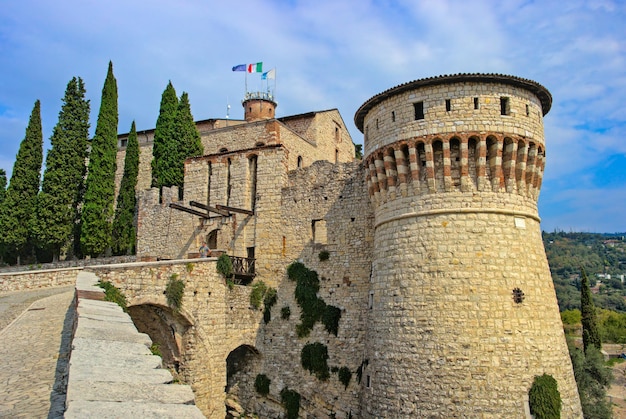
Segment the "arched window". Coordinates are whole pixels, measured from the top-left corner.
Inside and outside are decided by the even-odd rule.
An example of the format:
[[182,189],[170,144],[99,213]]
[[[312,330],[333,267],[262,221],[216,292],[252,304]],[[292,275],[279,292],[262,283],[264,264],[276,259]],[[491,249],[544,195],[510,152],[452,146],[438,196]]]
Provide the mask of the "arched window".
[[450,164],[452,184],[454,188],[458,190],[461,185],[461,160],[460,139],[454,136],[450,141]]
[[302,168],[303,166],[303,160],[302,156],[298,156],[297,159],[297,168]]

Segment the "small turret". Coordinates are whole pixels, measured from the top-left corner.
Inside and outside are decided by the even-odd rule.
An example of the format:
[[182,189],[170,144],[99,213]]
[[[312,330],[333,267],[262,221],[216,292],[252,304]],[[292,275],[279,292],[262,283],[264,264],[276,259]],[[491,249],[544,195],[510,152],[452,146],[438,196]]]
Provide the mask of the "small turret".
[[248,122],[250,122],[275,118],[275,109],[277,105],[272,94],[261,92],[247,92],[241,106],[244,106],[244,119]]

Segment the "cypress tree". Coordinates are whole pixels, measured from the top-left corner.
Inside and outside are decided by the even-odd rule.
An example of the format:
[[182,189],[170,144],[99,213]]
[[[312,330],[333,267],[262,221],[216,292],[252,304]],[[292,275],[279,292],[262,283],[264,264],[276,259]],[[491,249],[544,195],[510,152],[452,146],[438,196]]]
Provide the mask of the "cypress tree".
[[0,169],[0,205],[1,207],[3,201],[4,201],[6,193],[6,189],[7,181],[6,172],[4,169]]
[[97,256],[102,254],[111,246],[111,234],[114,211],[113,205],[114,201],[117,143],[118,112],[117,97],[117,84],[114,76],[112,63],[110,61],[107,74],[102,93],[102,97],[95,134],[91,144],[91,148],[81,220],[80,242],[82,251],[86,255]]
[[48,152],[46,158],[46,167],[43,178],[42,188],[37,201],[37,215],[35,219],[34,226],[37,242],[40,247],[52,252],[53,260],[57,262],[62,249],[70,244],[73,238],[79,204],[82,198],[82,193],[84,186],[84,177],[86,169],[85,161],[87,153],[90,108],[89,101],[85,99],[85,89],[82,79],[74,77],[67,85],[58,121],[50,140],[52,147]]
[[581,312],[583,332],[583,343],[585,354],[591,345],[592,345],[601,351],[601,340],[598,329],[597,324],[595,308],[590,290],[588,278],[584,268],[581,268],[581,274],[582,278],[581,285]]
[[156,124],[153,145],[153,159],[151,164],[152,170],[152,186],[160,189],[164,186],[168,186],[177,185],[176,171],[178,156],[177,144],[173,141],[175,136],[175,130],[176,116],[178,105],[178,100],[175,90],[170,80],[162,95],[160,106],[159,116]]
[[41,170],[43,158],[43,138],[41,120],[40,101],[36,100],[26,131],[25,137],[21,143],[14,165],[10,183],[0,209],[0,230],[2,234],[1,239],[5,249],[17,258],[17,264],[20,264],[21,254],[32,237],[31,232],[33,213],[36,203],[36,199],[39,188]]
[[135,213],[136,205],[136,198],[135,189],[137,182],[139,166],[139,149],[135,123],[133,120],[126,149],[123,175],[117,200],[117,204],[113,226],[113,244],[112,242],[113,253],[117,255],[134,254],[136,241]]
[[203,146],[193,118],[187,92],[182,93],[178,106],[175,122],[175,140],[177,144],[178,153],[178,159],[176,168],[175,185],[179,186],[179,193],[182,195],[184,180],[184,162],[186,158],[203,155]]

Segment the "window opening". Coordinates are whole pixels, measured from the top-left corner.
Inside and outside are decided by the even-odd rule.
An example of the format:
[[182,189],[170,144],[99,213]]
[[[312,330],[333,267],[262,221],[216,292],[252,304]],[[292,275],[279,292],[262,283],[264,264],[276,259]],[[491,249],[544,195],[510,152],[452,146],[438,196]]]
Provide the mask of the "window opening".
[[526,106],[526,116],[530,116],[530,107],[527,103]]
[[297,161],[297,168],[302,168],[303,166],[303,160],[302,156],[298,156]]
[[257,182],[257,156],[253,154],[249,159],[250,193],[250,207],[252,211],[254,211],[256,202]]
[[396,120],[396,118],[395,111],[392,111],[391,114],[392,118],[392,122],[395,122]]
[[120,142],[120,146],[122,147],[126,147],[128,142],[128,140],[126,139],[122,139]]
[[371,377],[370,375],[366,375],[366,386],[367,388],[371,388]]
[[412,104],[414,105],[415,119],[416,120],[420,120],[424,119],[424,105],[423,101],[422,101]]
[[227,190],[226,205],[229,206],[231,194],[231,186],[232,188],[231,181],[231,167],[232,163],[230,157],[227,162]]
[[479,99],[478,97],[474,97],[473,99],[474,107],[475,110],[479,109]]
[[369,294],[368,305],[368,309],[373,309],[374,297],[374,292],[372,291],[371,290]]
[[510,102],[508,97],[501,97],[500,99],[501,111],[501,115],[510,115]]
[[451,99],[446,99],[445,102],[446,110],[447,112],[451,111]]

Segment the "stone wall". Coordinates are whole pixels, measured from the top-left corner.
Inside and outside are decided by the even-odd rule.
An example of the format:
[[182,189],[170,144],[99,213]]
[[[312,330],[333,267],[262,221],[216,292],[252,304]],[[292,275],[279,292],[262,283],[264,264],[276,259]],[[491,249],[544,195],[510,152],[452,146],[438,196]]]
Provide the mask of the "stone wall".
[[73,285],[75,282],[77,273],[83,268],[67,268],[63,269],[50,269],[33,271],[19,272],[12,272],[0,273],[0,292],[5,292],[20,291],[51,287]]

